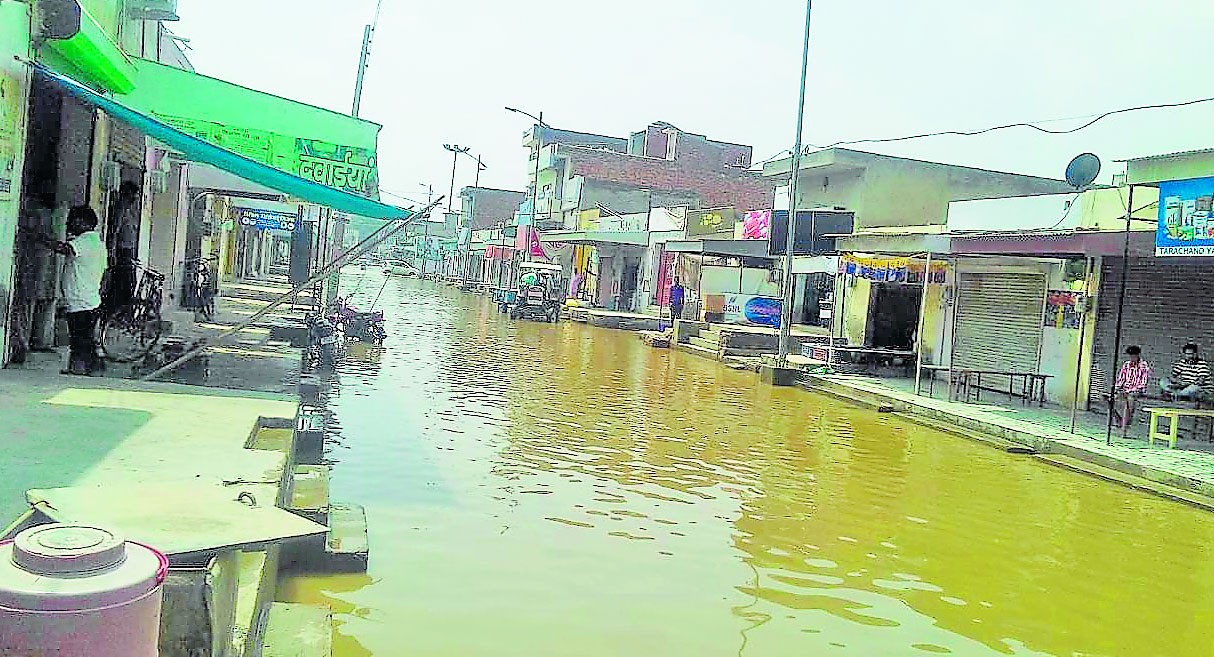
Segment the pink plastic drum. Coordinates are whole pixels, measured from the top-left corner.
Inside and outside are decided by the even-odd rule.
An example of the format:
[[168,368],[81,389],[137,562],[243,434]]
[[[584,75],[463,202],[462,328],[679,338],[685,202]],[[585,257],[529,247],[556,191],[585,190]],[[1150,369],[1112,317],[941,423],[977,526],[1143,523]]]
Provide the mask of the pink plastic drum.
[[0,655],[55,655],[59,657],[157,657],[157,646],[163,582],[169,565],[165,556],[152,548],[124,540],[112,532],[90,526],[54,524],[27,529],[10,542],[0,543]]

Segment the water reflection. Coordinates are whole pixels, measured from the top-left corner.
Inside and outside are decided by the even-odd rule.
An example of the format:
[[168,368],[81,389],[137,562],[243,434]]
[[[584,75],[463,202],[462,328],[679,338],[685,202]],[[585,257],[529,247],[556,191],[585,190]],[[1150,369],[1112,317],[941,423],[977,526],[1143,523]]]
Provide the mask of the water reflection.
[[1213,648],[1209,547],[1213,536],[1205,514],[804,392],[759,386],[755,378],[685,354],[648,349],[630,334],[575,325],[510,322],[486,302],[426,283],[400,279],[387,284],[389,342],[377,360],[347,359],[327,402],[339,423],[332,446],[334,497],[367,506],[372,544],[370,579],[317,578],[294,581],[290,596],[332,602],[345,640],[339,654],[400,655],[402,645],[422,655],[791,655],[824,654],[1205,655]]

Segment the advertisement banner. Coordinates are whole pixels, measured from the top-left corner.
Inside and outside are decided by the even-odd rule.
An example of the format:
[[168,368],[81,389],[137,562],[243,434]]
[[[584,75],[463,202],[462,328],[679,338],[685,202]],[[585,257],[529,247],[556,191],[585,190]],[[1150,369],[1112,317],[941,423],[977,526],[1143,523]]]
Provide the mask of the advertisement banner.
[[667,306],[670,302],[670,293],[675,278],[677,278],[677,273],[675,269],[675,260],[676,254],[662,250],[659,260],[658,278],[657,285],[658,290],[656,302],[661,306]]
[[1069,329],[1079,329],[1082,324],[1084,310],[1086,303],[1085,295],[1081,292],[1066,290],[1048,290],[1043,324],[1046,328]]
[[[922,284],[925,265],[925,260],[893,257],[860,257],[849,254],[842,257],[840,263],[841,273],[877,282],[887,282],[917,284]],[[934,260],[931,265],[931,276],[928,282],[934,284],[943,284],[947,281],[948,261]]]
[[278,230],[291,232],[295,230],[297,219],[297,215],[271,210],[240,208],[239,213],[239,223],[244,226],[258,230]]
[[742,240],[768,240],[770,236],[770,232],[772,217],[772,211],[770,210],[748,212],[744,215],[743,222]]
[[756,325],[770,327],[779,327],[781,313],[782,299],[773,297],[739,294],[725,294],[722,310],[724,322],[734,324]]
[[313,139],[298,138],[266,131],[237,127],[194,118],[155,114],[155,118],[179,130],[253,160],[317,183],[372,199],[378,199],[378,173],[375,153],[369,149],[344,146]]
[[737,214],[735,208],[720,208],[716,209],[689,211],[687,218],[687,236],[691,238],[723,234],[732,234],[737,220]]
[[1159,216],[1156,240],[1156,256],[1214,256],[1214,192],[1214,177],[1163,182],[1159,186]]

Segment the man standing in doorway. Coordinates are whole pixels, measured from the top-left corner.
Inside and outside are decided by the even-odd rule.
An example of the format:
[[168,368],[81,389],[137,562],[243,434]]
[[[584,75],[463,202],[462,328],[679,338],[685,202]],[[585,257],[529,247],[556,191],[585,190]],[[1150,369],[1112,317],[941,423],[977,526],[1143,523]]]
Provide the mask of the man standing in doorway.
[[140,213],[139,202],[141,195],[140,187],[132,181],[123,181],[120,186],[117,199],[111,209],[111,226],[113,231],[108,240],[108,249],[111,257],[110,264],[110,280],[106,304],[108,309],[112,311],[130,304],[134,293],[136,279],[135,258],[138,247],[138,234],[140,222]]
[[1196,402],[1202,399],[1210,382],[1210,369],[1208,363],[1199,357],[1199,346],[1194,343],[1187,343],[1182,349],[1182,358],[1173,365],[1170,377],[1165,377],[1160,381],[1161,389],[1166,396],[1176,399],[1183,399]]
[[673,282],[669,295],[672,321],[682,318],[685,300],[685,290],[680,281],[676,276]]
[[96,213],[88,206],[76,206],[69,212],[67,229],[69,241],[52,243],[53,250],[65,256],[62,284],[63,299],[70,336],[70,357],[64,374],[91,375],[96,369],[96,347],[94,335],[98,309],[101,305],[100,284],[106,265],[106,250],[97,231],[98,219]]

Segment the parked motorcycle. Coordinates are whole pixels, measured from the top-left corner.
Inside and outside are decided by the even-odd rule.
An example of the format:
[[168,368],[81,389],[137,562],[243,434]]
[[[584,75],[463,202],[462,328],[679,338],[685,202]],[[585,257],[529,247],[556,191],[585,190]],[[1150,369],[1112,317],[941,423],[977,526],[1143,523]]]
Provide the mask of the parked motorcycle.
[[332,367],[341,356],[343,346],[341,336],[335,325],[328,319],[314,313],[309,313],[304,317],[308,328],[308,348],[310,360],[314,363],[324,367]]
[[358,310],[341,297],[338,297],[330,309],[329,319],[334,326],[341,331],[345,339],[352,339],[371,344],[382,344],[387,335],[384,325],[384,311],[363,312]]

